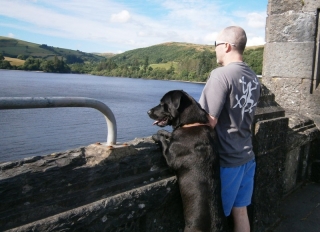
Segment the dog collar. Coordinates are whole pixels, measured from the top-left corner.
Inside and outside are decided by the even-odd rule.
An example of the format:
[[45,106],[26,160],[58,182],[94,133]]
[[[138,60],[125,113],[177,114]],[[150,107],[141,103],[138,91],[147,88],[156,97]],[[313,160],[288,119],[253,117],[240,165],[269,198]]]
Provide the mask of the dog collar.
[[209,124],[195,123],[191,124],[186,124],[182,126],[183,128],[186,127],[202,126],[211,126]]

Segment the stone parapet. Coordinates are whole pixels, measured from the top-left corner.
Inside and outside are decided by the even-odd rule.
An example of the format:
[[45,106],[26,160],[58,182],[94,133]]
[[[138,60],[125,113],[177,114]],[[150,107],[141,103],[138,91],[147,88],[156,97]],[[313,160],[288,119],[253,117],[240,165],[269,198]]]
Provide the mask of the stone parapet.
[[177,186],[175,177],[171,177],[159,181],[155,181],[140,188],[135,188],[100,200],[77,208],[72,209],[50,217],[40,220],[13,229],[7,230],[12,232],[25,231],[116,231],[179,231],[183,226],[183,217],[182,213],[181,202],[173,201],[173,199],[179,199]]
[[249,209],[250,217],[252,221],[252,231],[264,231],[272,225],[278,220],[278,210],[283,194],[283,182],[282,182],[285,164],[285,158],[284,145],[286,141],[286,137],[288,128],[288,119],[285,115],[285,111],[275,100],[275,96],[266,86],[262,85],[261,92],[261,96],[258,103],[255,116],[255,122],[253,126],[253,146],[256,157],[256,163],[257,165],[255,179],[255,187],[252,201],[253,203]]
[[302,183],[307,180],[310,176],[311,172],[313,172],[312,168],[314,160],[312,149],[316,145],[312,143],[320,137],[320,132],[314,123],[312,119],[300,114],[293,112],[288,112],[289,122],[289,127],[287,135],[285,150],[286,156],[284,178],[284,194],[288,194],[295,189]]
[[[51,216],[60,214],[88,204],[82,211],[88,211],[88,218],[80,218],[90,227],[88,223],[92,218],[89,214],[92,207],[92,202],[100,201],[98,205],[109,197],[128,191],[174,176],[171,170],[169,170],[163,157],[157,145],[149,138],[131,141],[125,147],[112,148],[97,144],[61,153],[56,153],[46,156],[29,158],[18,161],[4,163],[0,163],[0,231],[17,227],[40,220],[51,220]],[[177,189],[173,188],[171,184],[167,184],[167,188],[163,187],[163,192],[158,189],[158,184],[155,184],[154,193],[144,196],[145,201],[139,201],[140,207],[142,203],[147,208],[151,205],[147,202],[155,196],[160,199],[170,198],[169,196],[173,191],[177,193]],[[137,213],[141,211],[138,206],[135,211],[132,207],[123,205],[124,209],[129,209]],[[71,220],[67,227],[72,228],[76,226]],[[163,202],[159,202],[152,207],[160,207]],[[67,217],[78,217],[70,212]],[[109,221],[114,216],[109,215]],[[167,213],[171,218],[175,216]],[[99,218],[100,213],[94,221]]]
[[314,123],[312,119],[301,114],[292,112],[293,113],[288,113],[289,121],[289,129],[287,133],[286,146],[286,151],[288,152],[298,147],[304,146],[304,145],[308,144],[316,139],[320,136],[319,130]]

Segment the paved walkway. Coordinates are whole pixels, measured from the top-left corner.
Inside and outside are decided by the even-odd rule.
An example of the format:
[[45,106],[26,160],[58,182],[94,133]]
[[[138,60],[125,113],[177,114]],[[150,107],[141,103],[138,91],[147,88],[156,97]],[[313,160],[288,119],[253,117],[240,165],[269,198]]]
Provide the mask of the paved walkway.
[[281,206],[281,216],[280,223],[271,231],[276,232],[320,232],[320,183],[308,183],[304,186],[303,186],[285,198]]

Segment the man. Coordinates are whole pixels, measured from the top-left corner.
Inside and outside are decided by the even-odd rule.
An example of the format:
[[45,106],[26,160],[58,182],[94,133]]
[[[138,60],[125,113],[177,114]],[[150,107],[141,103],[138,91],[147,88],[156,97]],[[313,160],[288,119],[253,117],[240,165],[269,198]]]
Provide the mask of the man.
[[228,216],[232,214],[234,222],[234,231],[239,232],[246,232],[250,231],[250,226],[247,211],[247,207],[251,202],[255,169],[255,161],[252,149],[251,130],[254,114],[260,93],[260,85],[255,73],[243,62],[243,53],[246,45],[247,39],[245,31],[241,28],[236,26],[232,26],[226,28],[219,34],[215,43],[217,60],[222,66],[212,71],[200,97],[199,103],[210,115],[209,119],[211,127],[215,127],[219,144],[221,192],[224,214]]

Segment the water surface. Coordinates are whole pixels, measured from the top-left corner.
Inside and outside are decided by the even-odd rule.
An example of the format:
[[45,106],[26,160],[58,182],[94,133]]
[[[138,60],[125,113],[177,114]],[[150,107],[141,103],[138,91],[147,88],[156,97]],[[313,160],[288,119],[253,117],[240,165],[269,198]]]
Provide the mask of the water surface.
[[[117,142],[124,142],[132,140],[137,137],[146,137],[155,133],[160,128],[152,125],[153,121],[147,115],[147,110],[158,104],[161,97],[168,91],[178,89],[186,91],[198,101],[204,85],[200,83],[190,83],[170,81],[140,79],[96,76],[79,74],[56,74],[7,70],[0,70],[0,97],[84,97],[93,98],[103,102],[113,111],[117,122]],[[38,155],[43,155],[88,145],[97,142],[106,142],[107,134],[107,126],[104,116],[99,111],[89,108],[51,108],[44,109],[0,110],[0,162]],[[168,126],[166,129],[171,130]]]

